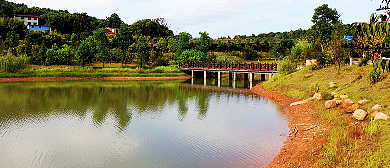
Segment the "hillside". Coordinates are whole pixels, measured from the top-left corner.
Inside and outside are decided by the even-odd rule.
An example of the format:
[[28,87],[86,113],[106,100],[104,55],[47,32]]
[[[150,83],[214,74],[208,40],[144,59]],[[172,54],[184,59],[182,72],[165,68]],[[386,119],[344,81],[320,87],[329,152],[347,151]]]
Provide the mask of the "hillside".
[[[283,94],[289,97],[301,99],[306,99],[312,96],[315,92],[319,91],[326,98],[332,98],[330,92],[336,90],[336,93],[348,95],[349,98],[355,102],[365,99],[370,100],[359,107],[369,113],[362,122],[352,118],[352,113],[347,113],[339,106],[335,108],[327,109],[324,106],[325,100],[308,102],[324,120],[320,122],[324,122],[332,127],[326,136],[328,143],[322,147],[319,155],[308,155],[307,160],[316,160],[315,167],[387,167],[390,156],[390,143],[387,141],[390,137],[389,131],[390,125],[389,120],[385,121],[381,120],[373,120],[371,108],[376,104],[380,104],[383,108],[380,112],[390,115],[390,93],[390,76],[386,72],[382,81],[372,84],[369,77],[370,72],[373,68],[372,65],[360,67],[355,65],[351,66],[342,66],[340,72],[333,66],[318,70],[312,70],[310,66],[304,68],[294,73],[285,76],[277,75],[273,77],[270,81],[263,83],[263,87]],[[334,82],[337,86],[330,88],[329,82]]]

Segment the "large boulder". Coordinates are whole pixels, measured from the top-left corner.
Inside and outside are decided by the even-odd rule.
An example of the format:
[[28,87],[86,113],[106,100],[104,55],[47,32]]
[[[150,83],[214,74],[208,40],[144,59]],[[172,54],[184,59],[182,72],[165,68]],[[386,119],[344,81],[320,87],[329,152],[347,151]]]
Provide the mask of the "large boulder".
[[354,110],[352,106],[351,106],[347,108],[346,107],[345,112],[350,113],[354,112]]
[[357,103],[354,104],[351,106],[353,110],[354,111],[360,108],[359,104],[355,104]]
[[337,106],[336,100],[329,100],[325,102],[325,107],[329,109],[329,108],[333,108]]
[[366,111],[361,109],[359,109],[355,110],[355,112],[353,113],[353,117],[356,119],[361,121],[364,120],[365,116],[366,118],[367,112]]
[[336,98],[332,99],[335,100],[337,105],[341,104],[342,100],[341,98]]
[[374,111],[380,111],[382,108],[382,106],[378,104],[377,104],[373,106],[372,109]]
[[390,118],[389,116],[383,113],[379,112],[380,113],[377,113],[374,119],[375,120],[386,120]]
[[353,105],[354,103],[352,100],[348,99],[342,99],[341,104],[344,108],[347,108]]

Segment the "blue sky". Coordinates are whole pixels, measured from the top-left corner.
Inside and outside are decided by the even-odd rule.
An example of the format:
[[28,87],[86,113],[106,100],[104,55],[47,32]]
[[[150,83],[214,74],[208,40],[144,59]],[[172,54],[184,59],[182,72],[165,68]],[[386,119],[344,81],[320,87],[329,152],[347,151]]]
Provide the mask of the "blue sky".
[[311,19],[315,8],[323,4],[328,4],[330,8],[335,8],[341,16],[340,19],[343,23],[364,22],[368,22],[371,14],[376,12],[382,0],[328,0],[324,1],[316,0],[215,0],[111,0],[10,0],[16,3],[24,3],[30,7],[34,6],[55,9],[60,9],[67,10],[72,13],[77,12],[85,12],[89,15],[99,18],[105,18],[113,13],[117,13],[125,23],[131,24],[138,20],[148,18],[152,19],[160,17],[166,18],[170,24],[170,28],[176,34],[184,31],[189,33],[194,37],[198,37],[200,31],[207,31],[213,39],[223,36],[247,35],[274,32],[281,32],[300,29],[309,29],[312,24]]

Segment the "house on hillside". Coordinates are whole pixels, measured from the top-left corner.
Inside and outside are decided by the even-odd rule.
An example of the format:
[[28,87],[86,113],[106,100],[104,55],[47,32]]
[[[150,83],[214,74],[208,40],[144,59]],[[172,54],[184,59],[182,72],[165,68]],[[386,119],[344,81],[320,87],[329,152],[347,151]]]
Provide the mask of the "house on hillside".
[[106,35],[110,35],[114,34],[114,35],[118,33],[119,31],[119,29],[117,28],[106,28],[104,29],[106,34]]
[[48,26],[39,25],[39,16],[35,15],[20,15],[16,14],[14,15],[17,20],[23,20],[25,25],[26,25],[27,30],[38,31],[50,31],[50,27]]
[[15,14],[14,17],[18,20],[23,20],[25,25],[38,25],[39,16],[35,15],[21,15]]

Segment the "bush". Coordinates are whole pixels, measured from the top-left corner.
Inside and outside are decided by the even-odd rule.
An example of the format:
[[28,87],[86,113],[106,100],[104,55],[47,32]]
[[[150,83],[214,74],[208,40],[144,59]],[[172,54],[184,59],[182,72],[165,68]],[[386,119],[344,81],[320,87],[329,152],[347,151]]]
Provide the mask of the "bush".
[[29,58],[25,55],[15,56],[11,53],[9,52],[4,56],[0,56],[0,70],[3,71],[13,73],[25,68],[29,62]]
[[296,71],[296,64],[289,60],[285,59],[286,60],[283,60],[278,63],[278,68],[277,66],[278,72],[279,73],[285,75],[289,74],[295,71]]
[[177,62],[200,62],[205,63],[203,62],[208,62],[208,60],[206,54],[200,51],[196,50],[186,50],[182,52],[178,58]]
[[214,61],[217,63],[241,63],[243,62],[241,58],[233,56],[217,56],[216,60]]
[[367,57],[363,57],[359,63],[358,65],[359,67],[364,66],[366,66],[369,60],[369,58]]

